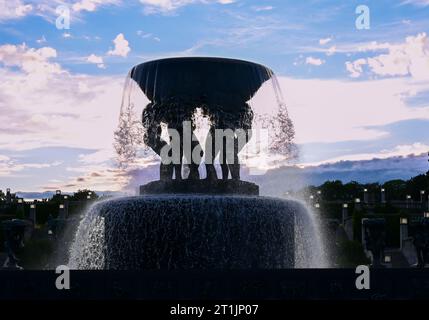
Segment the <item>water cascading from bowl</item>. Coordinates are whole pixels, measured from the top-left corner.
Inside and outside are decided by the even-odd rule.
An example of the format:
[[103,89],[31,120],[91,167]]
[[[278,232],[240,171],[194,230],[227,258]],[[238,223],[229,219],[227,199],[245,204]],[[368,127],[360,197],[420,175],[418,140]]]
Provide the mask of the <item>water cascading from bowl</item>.
[[[271,128],[266,152],[284,155],[283,160],[292,156],[294,130],[276,78],[271,70],[261,65],[245,61],[219,58],[173,58],[147,62],[132,68],[127,79],[115,143],[120,165],[126,173],[135,171],[141,157],[147,165],[148,156],[153,150],[151,162],[161,156],[160,179],[140,187],[140,196],[111,199],[96,204],[90,208],[81,222],[70,251],[69,265],[73,268],[82,269],[144,270],[153,269],[268,269],[325,267],[322,245],[316,221],[309,210],[299,201],[260,197],[258,185],[240,180],[240,162],[228,163],[222,161],[227,143],[218,155],[222,174],[221,179],[208,162],[206,141],[195,140],[191,151],[202,145],[206,146],[200,159],[188,161],[186,153],[181,154],[180,163],[166,164],[160,151],[164,146],[175,147],[173,140],[165,139],[165,129],[177,129],[181,138],[185,137],[181,121],[191,121],[191,136],[197,135],[193,115],[200,109],[209,120],[206,130],[209,134],[216,129],[244,129]],[[248,161],[261,165],[261,153],[245,156],[244,165]],[[233,144],[234,161],[241,150]],[[202,164],[206,166],[206,178],[200,175]],[[181,175],[187,165],[188,177]],[[271,89],[271,102],[266,90]],[[142,112],[141,122],[136,112]],[[249,134],[251,140],[256,134]]]

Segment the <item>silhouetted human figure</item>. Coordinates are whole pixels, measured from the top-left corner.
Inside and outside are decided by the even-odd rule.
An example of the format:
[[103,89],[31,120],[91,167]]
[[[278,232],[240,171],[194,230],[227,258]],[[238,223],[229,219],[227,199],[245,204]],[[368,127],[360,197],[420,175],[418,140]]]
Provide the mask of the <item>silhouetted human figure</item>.
[[[182,180],[182,174],[183,156],[186,157],[189,168],[189,179],[200,179],[198,168],[201,161],[201,157],[196,159],[192,159],[192,152],[195,148],[199,148],[199,142],[194,134],[195,126],[193,119],[195,108],[191,105],[185,102],[178,101],[173,98],[164,103],[151,103],[147,105],[142,114],[142,121],[143,125],[146,129],[145,134],[143,139],[145,144],[155,151],[162,158],[162,149],[170,144],[172,148],[176,148],[179,150],[179,159],[178,163],[166,163],[166,159],[161,158],[160,171],[160,180],[170,180],[175,176],[176,180]],[[162,123],[166,124],[168,129],[174,129],[179,134],[180,140],[178,145],[173,145],[175,142],[171,140],[167,142],[161,138],[162,130]],[[191,155],[184,155],[183,145],[184,137],[184,121],[190,123],[191,135]],[[172,157],[172,149],[167,156]]]
[[414,225],[413,236],[412,235],[413,240],[413,244],[415,248],[417,257],[417,263],[416,268],[424,268],[429,261],[429,218],[425,218],[421,221],[420,221]]
[[[236,112],[227,112],[223,106],[217,106],[211,109],[210,106],[204,108],[206,114],[208,114],[211,122],[211,126],[206,139],[206,150],[212,150],[206,154],[206,163],[207,179],[212,180],[218,179],[214,165],[214,161],[219,153],[220,157],[220,163],[222,174],[222,180],[227,180],[230,173],[233,180],[240,180],[240,165],[238,155],[245,145],[251,139],[251,132],[253,117],[253,112],[248,104],[244,102],[238,105],[242,107],[236,107]],[[221,142],[217,141],[219,137],[215,134],[218,129],[223,131]]]
[[5,241],[4,242],[4,247],[7,254],[7,258],[3,266],[4,268],[17,269],[23,269],[18,264],[19,260],[16,256],[17,251],[24,246],[24,236],[26,225],[25,221],[16,219],[12,220],[3,222],[3,228]]
[[385,233],[385,221],[380,219],[370,219],[366,221],[364,231],[365,229],[365,240],[367,249],[372,253],[373,258],[372,267],[382,267],[381,259],[384,257],[385,239],[386,234]]

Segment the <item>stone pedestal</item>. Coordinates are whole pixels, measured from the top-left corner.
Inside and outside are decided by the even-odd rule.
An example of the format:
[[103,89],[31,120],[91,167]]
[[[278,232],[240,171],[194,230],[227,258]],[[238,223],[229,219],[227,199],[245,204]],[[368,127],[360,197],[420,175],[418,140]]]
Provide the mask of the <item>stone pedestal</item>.
[[223,195],[248,195],[255,196],[259,195],[259,186],[253,183],[239,180],[218,180],[210,181],[206,179],[200,180],[193,180],[187,179],[185,180],[163,180],[151,182],[140,187],[140,195],[157,194],[203,194],[208,195],[212,194]]

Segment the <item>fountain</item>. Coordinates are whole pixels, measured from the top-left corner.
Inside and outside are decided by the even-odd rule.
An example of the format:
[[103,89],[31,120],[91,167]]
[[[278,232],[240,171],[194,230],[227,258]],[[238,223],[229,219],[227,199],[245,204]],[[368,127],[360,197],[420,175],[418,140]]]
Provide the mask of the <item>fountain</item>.
[[[324,266],[313,262],[315,245],[320,252],[320,243],[311,240],[318,231],[306,207],[301,202],[260,196],[257,184],[241,180],[239,154],[252,137],[252,127],[255,122],[255,113],[250,102],[268,79],[274,81],[274,87],[278,89],[273,72],[264,66],[246,61],[218,58],[170,58],[143,63],[134,67],[129,74],[129,81],[136,83],[147,99],[146,106],[142,112],[142,124],[135,139],[139,138],[161,158],[159,170],[160,179],[140,186],[140,196],[112,199],[97,203],[90,208],[81,222],[71,249],[69,264],[72,268],[85,269],[138,270],[161,269],[273,269]],[[204,150],[195,134],[196,122],[193,116],[197,107],[210,120]],[[126,142],[132,141],[130,130],[121,130]],[[219,157],[221,177],[216,173],[215,160]],[[202,178],[200,171],[203,161],[207,177]],[[121,154],[133,155],[137,153],[128,149]],[[168,136],[163,139],[163,129],[167,128]],[[279,139],[286,143],[291,142],[286,139]],[[218,132],[224,133],[219,140]]]

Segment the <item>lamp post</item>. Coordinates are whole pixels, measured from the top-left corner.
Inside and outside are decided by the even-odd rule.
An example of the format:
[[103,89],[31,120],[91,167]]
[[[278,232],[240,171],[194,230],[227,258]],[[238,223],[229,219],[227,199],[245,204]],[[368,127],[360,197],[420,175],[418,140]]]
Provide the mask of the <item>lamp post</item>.
[[400,218],[400,247],[401,251],[403,249],[403,245],[404,241],[408,238],[408,218],[402,217],[404,218]]
[[29,218],[33,223],[33,225],[36,225],[36,204],[34,203],[30,205],[30,209]]
[[59,216],[58,214],[59,219],[66,219],[66,213],[65,206],[64,204],[60,204],[59,207]]
[[407,195],[406,198],[406,208],[409,209],[410,207],[410,206],[412,199],[411,195]]
[[382,204],[386,203],[386,198],[385,189],[383,188],[381,188],[381,203],[384,203]]
[[390,255],[385,255],[384,258],[384,263],[389,264],[392,262],[392,259]]
[[20,219],[24,219],[25,217],[25,215],[24,202],[22,198],[18,198],[17,201],[17,206],[16,213],[18,218]]
[[425,199],[425,190],[421,190],[420,193],[420,200],[422,204],[424,203]]
[[69,199],[68,195],[64,195],[64,207],[66,219],[68,217],[69,203]]
[[369,201],[368,189],[365,188],[364,191],[364,202],[366,205]]
[[348,204],[346,203],[344,203],[342,207],[342,223],[344,227],[346,222],[346,221],[348,217]]
[[362,209],[361,208],[361,202],[360,198],[356,198],[355,201],[355,208],[358,210]]

